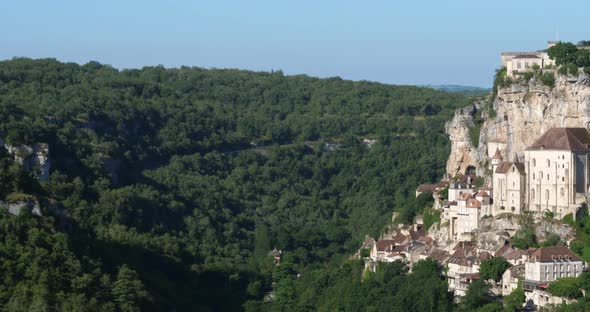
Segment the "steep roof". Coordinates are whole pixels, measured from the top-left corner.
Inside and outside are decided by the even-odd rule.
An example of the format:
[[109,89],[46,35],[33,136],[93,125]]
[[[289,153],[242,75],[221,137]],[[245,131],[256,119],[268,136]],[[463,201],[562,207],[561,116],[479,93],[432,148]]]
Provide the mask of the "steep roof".
[[466,206],[468,208],[481,208],[481,202],[479,200],[471,198],[470,197],[467,201]]
[[555,246],[551,247],[543,247],[538,249],[531,254],[530,261],[533,262],[549,262],[565,260],[574,261],[582,261],[581,258],[571,251],[568,247],[562,246]]
[[426,192],[432,192],[436,191],[437,185],[433,184],[421,184],[417,187],[416,191],[421,193]]
[[523,257],[521,256],[528,256],[529,254],[526,250],[518,249],[517,249],[503,255],[503,259],[504,258],[507,260],[519,260]]
[[583,151],[590,150],[590,136],[588,132],[585,128],[551,128],[526,150],[538,150],[542,149],[576,151]]
[[375,243],[375,244],[377,251],[390,251],[390,252],[394,249],[395,245],[396,245],[394,240],[380,240]]
[[492,159],[497,159],[501,161],[503,160],[503,156],[502,158],[499,148],[497,148],[494,155]]
[[502,163],[499,163],[496,169],[496,173],[505,174],[509,171],[512,166],[513,164],[522,176],[526,173],[525,172],[524,164],[522,163],[504,162],[500,162]]
[[484,197],[490,197],[488,193],[482,190],[481,190],[475,195],[476,199],[478,197],[486,198]]

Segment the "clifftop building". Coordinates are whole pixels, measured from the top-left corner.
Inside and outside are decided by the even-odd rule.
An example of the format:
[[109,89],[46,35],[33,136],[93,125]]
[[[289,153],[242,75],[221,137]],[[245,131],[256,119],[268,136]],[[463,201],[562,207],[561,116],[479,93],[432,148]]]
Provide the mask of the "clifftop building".
[[[547,66],[552,66],[555,64],[553,60],[550,59],[546,51],[547,50],[538,50],[540,51],[528,52],[501,52],[501,63],[503,68],[504,66],[507,70],[507,75],[512,77],[514,74],[519,73],[525,72],[533,69],[534,65],[538,65],[541,69]],[[547,49],[553,46],[558,42],[554,41],[549,41]]]

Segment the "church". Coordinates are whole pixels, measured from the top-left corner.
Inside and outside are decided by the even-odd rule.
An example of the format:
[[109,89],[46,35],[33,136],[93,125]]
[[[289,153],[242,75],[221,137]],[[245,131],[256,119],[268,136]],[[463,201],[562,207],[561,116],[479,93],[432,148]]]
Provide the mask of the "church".
[[524,151],[524,163],[516,159],[512,162],[504,162],[499,149],[492,159],[493,177],[493,196],[492,215],[497,215],[503,213],[512,213],[519,214],[523,210],[528,210],[540,216],[548,212],[552,213],[554,217],[560,219],[570,213],[574,214],[582,203],[586,203],[586,196],[590,185],[589,180],[590,135],[585,128],[552,128],[546,132],[534,143]]

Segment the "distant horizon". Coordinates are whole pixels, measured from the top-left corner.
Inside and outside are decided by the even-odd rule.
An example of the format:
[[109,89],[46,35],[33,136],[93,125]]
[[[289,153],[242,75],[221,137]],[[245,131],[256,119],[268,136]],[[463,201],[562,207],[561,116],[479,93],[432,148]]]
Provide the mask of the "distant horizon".
[[357,81],[362,80],[399,85],[458,85],[491,88],[495,69],[499,68],[501,51],[532,51],[545,48],[547,41],[556,39],[573,42],[590,39],[590,31],[584,23],[590,3],[578,0],[560,4],[502,0],[482,3],[464,0],[450,2],[428,1],[417,3],[395,3],[379,0],[368,3],[329,0],[320,2],[305,0],[294,3],[278,3],[267,0],[256,0],[245,3],[225,0],[210,3],[198,1],[171,1],[166,3],[132,0],[122,2],[111,0],[84,4],[70,0],[51,2],[33,1],[0,3],[0,34],[3,39],[0,59],[10,59],[14,57],[55,58],[63,62],[87,63],[92,60],[120,69],[162,65],[167,68],[185,66],[263,71],[281,70],[288,75],[305,75],[322,78],[333,77]]
[[0,62],[9,61],[21,58],[37,60],[44,59],[54,59],[62,63],[74,63],[81,66],[91,62],[97,62],[102,65],[109,66],[119,71],[128,70],[140,70],[145,67],[155,67],[162,66],[166,69],[177,69],[183,67],[194,67],[209,70],[239,70],[255,72],[268,73],[281,71],[286,76],[297,76],[302,75],[314,78],[324,79],[335,78],[352,81],[366,81],[372,83],[378,83],[387,85],[402,86],[433,87],[450,86],[465,87],[483,89],[491,89],[493,86],[487,86],[465,85],[454,83],[431,84],[433,83],[418,84],[391,83],[365,79],[351,79],[339,76],[327,76],[323,77],[312,75],[305,73],[286,73],[283,69],[260,70],[256,70],[240,68],[228,68],[206,67],[195,65],[166,66],[161,64],[151,65],[146,65],[139,67],[118,67],[111,64],[105,63],[98,60],[89,60],[85,62],[80,62],[63,60],[53,57],[34,57],[36,58],[25,56],[13,56],[12,58],[0,59]]

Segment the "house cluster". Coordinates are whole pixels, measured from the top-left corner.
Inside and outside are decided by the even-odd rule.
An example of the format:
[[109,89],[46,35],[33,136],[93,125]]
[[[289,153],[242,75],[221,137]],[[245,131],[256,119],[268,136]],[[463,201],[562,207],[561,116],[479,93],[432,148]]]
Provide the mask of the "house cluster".
[[[505,144],[494,142],[495,151],[489,160],[492,174],[491,185],[477,188],[472,182],[474,178],[470,176],[463,176],[457,181],[448,181],[448,196],[442,204],[442,222],[448,222],[448,237],[454,241],[471,241],[480,227],[482,218],[508,214],[520,214],[526,211],[537,218],[549,216],[559,220],[570,213],[574,219],[582,204],[586,203],[590,184],[590,135],[585,128],[551,128],[520,155],[514,155],[513,161],[506,161]],[[416,193],[431,191],[435,193],[441,190],[433,185],[422,185],[417,188]]]
[[[529,304],[540,307],[550,304],[569,302],[569,299],[555,297],[547,292],[548,283],[561,278],[579,276],[585,268],[583,261],[566,246],[557,246],[523,250],[512,247],[510,234],[504,230],[484,235],[483,224],[489,218],[527,213],[537,219],[551,217],[559,220],[570,213],[574,219],[582,204],[586,203],[590,182],[590,135],[585,128],[551,128],[520,154],[507,155],[505,142],[491,140],[487,147],[490,151],[488,163],[491,176],[484,180],[483,186],[476,187],[474,175],[468,174],[436,184],[417,186],[416,196],[429,191],[436,198],[435,205],[441,212],[441,229],[445,235],[434,240],[416,226],[405,233],[401,230],[382,240],[367,239],[362,247],[372,250],[366,262],[368,270],[374,270],[377,262],[406,261],[410,266],[416,261],[429,257],[435,259],[446,268],[449,287],[457,297],[464,295],[470,283],[479,278],[479,269],[482,261],[496,257],[503,257],[512,265],[504,274],[500,284],[493,288],[497,295],[509,295],[521,282]],[[445,198],[440,198],[444,191],[449,191]]]
[[463,241],[455,243],[451,248],[437,246],[437,241],[426,235],[422,225],[413,225],[412,227],[398,230],[378,240],[367,236],[356,256],[362,257],[363,252],[368,253],[365,258],[365,270],[375,272],[379,262],[403,261],[411,268],[415,262],[429,258],[438,262],[441,266],[446,268],[446,274],[449,290],[453,292],[457,299],[465,295],[470,284],[475,280],[480,279],[479,269],[482,262],[497,257],[502,257],[511,265],[503,274],[500,283],[493,283],[492,291],[497,295],[508,295],[521,284],[525,294],[528,306],[543,307],[552,304],[570,303],[574,300],[555,296],[547,292],[548,283],[566,277],[578,277],[585,269],[584,262],[566,246],[559,246],[523,249],[514,248],[511,244],[507,233],[498,233],[496,239],[502,246],[495,248],[498,244],[477,243],[473,241]]

